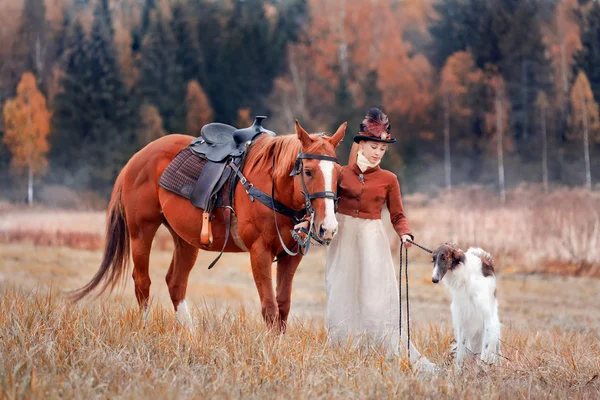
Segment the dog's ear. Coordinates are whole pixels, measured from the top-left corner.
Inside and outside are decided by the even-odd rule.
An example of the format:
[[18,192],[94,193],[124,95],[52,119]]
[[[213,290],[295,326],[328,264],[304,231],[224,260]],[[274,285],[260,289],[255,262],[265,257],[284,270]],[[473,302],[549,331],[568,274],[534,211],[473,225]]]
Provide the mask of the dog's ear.
[[463,251],[456,247],[454,247],[452,252],[453,266],[453,267],[456,266],[461,263],[464,263],[466,259],[465,254]]

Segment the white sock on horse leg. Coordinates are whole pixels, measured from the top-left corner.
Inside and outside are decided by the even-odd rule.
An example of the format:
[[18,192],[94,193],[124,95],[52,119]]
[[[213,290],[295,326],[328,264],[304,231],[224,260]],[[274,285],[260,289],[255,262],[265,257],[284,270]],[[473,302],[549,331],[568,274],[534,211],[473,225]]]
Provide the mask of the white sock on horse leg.
[[177,316],[177,320],[185,327],[189,329],[193,328],[192,327],[192,319],[190,314],[185,300],[182,300],[177,307],[177,311],[176,312]]

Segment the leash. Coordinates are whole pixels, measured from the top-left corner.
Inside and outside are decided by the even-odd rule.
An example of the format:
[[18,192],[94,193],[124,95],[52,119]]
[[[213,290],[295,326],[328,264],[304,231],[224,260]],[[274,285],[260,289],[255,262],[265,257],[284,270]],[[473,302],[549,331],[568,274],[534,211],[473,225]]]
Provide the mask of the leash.
[[409,362],[410,364],[410,317],[408,281],[408,248],[405,247],[403,242],[401,242],[400,253],[399,283],[399,320],[400,338],[401,340],[402,322],[402,275],[403,259],[402,250],[405,249],[405,263],[406,285],[406,303],[407,307],[406,311],[407,317],[407,349]]
[[[409,239],[407,239],[408,242],[418,247],[428,253],[431,254],[433,253],[433,251],[420,245]],[[403,246],[403,243],[402,244]]]
[[[405,258],[404,268],[405,266],[406,284],[406,292],[407,336],[407,351],[409,361],[410,363],[410,309],[409,304],[408,261],[408,248],[404,244],[404,242],[401,242],[400,253],[399,283],[399,321],[400,337],[401,339],[402,323],[402,277],[403,257],[402,250],[404,249],[405,253],[404,260]],[[431,255],[434,252],[420,245],[409,239],[407,241],[423,250]]]

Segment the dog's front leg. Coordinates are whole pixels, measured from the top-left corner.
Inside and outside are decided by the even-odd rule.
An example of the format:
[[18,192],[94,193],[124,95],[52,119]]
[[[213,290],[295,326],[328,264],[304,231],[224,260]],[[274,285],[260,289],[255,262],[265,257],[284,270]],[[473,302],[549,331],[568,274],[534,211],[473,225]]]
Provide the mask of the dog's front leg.
[[466,354],[466,337],[464,329],[461,329],[460,322],[455,320],[453,321],[455,337],[456,344],[455,361],[455,366],[457,371],[461,371],[460,370],[462,366],[462,363]]

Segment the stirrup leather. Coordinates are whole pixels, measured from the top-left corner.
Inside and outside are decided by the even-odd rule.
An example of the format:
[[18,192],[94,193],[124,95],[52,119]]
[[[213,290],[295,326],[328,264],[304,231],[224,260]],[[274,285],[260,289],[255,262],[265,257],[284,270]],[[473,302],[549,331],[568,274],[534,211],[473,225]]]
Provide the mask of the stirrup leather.
[[207,247],[211,247],[213,243],[213,238],[212,231],[211,227],[210,214],[206,212],[203,212],[202,220],[201,237],[201,244]]

